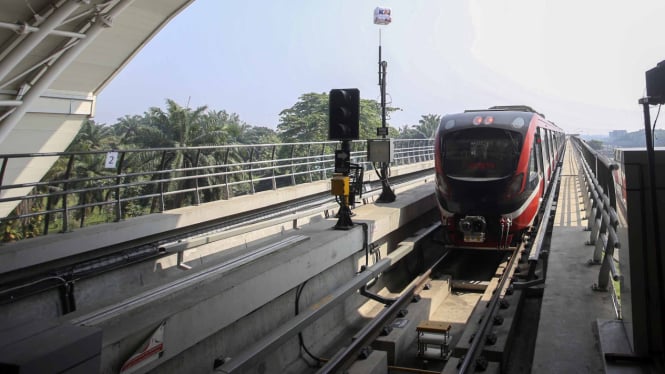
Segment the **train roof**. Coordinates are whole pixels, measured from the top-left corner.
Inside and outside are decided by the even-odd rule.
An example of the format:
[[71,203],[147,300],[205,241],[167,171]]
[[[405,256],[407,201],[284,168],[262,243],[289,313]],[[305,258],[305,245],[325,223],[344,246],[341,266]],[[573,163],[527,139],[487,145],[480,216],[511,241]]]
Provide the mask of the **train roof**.
[[[441,120],[441,123],[451,121],[457,122],[458,125],[442,126],[440,131],[456,130],[477,125],[472,123],[477,116],[482,116],[491,115],[495,125],[502,123],[509,124],[517,117],[522,117],[527,123],[535,116],[540,118],[540,126],[544,126],[553,130],[563,132],[556,124],[546,119],[544,115],[538,112],[529,106],[523,105],[509,105],[507,106],[493,106],[487,109],[466,110],[463,112],[444,115]],[[520,129],[519,132],[527,128],[515,127],[515,129]]]
[[529,112],[539,114],[542,118],[546,118],[543,114],[538,112],[531,107],[526,105],[507,105],[505,106],[493,106],[487,109],[479,109],[465,110],[464,112],[475,112],[498,111],[510,111]]

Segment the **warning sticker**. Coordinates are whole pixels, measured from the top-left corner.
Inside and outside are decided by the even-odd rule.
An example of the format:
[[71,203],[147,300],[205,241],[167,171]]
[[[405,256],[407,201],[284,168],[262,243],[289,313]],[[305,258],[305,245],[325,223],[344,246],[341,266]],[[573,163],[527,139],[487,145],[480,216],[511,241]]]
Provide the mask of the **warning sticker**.
[[165,326],[165,322],[162,322],[158,328],[153,333],[139,348],[123,365],[120,370],[120,373],[127,374],[136,372],[139,369],[155,361],[161,357],[164,351],[164,339],[163,341]]

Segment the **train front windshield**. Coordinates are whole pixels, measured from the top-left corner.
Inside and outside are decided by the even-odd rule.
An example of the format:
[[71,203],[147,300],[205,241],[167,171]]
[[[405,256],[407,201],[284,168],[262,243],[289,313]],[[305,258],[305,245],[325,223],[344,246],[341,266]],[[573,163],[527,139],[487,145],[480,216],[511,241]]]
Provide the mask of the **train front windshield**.
[[443,171],[449,177],[458,178],[481,179],[494,179],[507,177],[513,174],[517,166],[522,142],[522,135],[517,132],[496,128],[473,128],[446,133],[442,137]]

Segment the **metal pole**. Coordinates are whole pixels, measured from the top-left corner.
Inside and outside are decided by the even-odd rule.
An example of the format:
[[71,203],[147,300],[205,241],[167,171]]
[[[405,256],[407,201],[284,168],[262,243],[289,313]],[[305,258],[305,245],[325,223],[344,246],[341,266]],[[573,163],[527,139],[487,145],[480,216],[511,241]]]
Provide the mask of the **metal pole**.
[[[379,29],[379,77],[381,108],[382,138],[385,139],[387,135],[386,114],[386,104],[385,100],[386,92],[386,75],[387,61],[382,61],[381,33],[381,29]],[[382,185],[382,191],[380,195],[377,199],[377,202],[382,203],[387,203],[394,202],[396,198],[395,194],[388,182],[389,163],[381,163],[381,168],[380,177]]]
[[[665,286],[665,282],[663,274],[663,258],[661,252],[660,230],[657,194],[655,171],[655,154],[652,133],[649,106],[649,102],[648,97],[640,100],[639,103],[643,105],[644,121],[647,152],[650,190],[651,207],[653,222],[652,230],[654,238],[654,249],[656,257],[656,278],[658,283],[661,287]],[[658,345],[650,347],[650,351],[660,351],[661,355],[665,344],[665,324],[661,323],[660,341],[657,343]],[[658,299],[661,308],[665,308],[665,301],[663,297],[663,292],[658,292]]]

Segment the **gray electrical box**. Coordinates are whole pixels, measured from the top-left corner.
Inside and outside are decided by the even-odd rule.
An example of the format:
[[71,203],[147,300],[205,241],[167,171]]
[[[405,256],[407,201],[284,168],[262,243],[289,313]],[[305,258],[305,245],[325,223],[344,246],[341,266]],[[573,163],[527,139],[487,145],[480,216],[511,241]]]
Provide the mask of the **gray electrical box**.
[[0,324],[0,372],[5,373],[35,374],[40,373],[96,373],[100,371],[102,340],[102,330],[98,328],[74,325],[67,323],[59,323],[55,321],[39,320],[21,324],[4,321]]
[[371,162],[378,162],[389,163],[394,160],[394,143],[393,139],[387,138],[389,139],[370,139],[367,141],[368,147],[368,160]]
[[[665,299],[665,284],[661,284],[662,278],[657,275],[665,270],[665,256],[659,254],[655,244],[657,234],[660,238],[661,246],[665,244],[665,231],[663,227],[665,220],[665,148],[655,148],[655,179],[656,201],[652,200],[650,181],[648,177],[648,167],[647,153],[644,148],[628,148],[615,150],[615,158],[621,166],[616,179],[617,185],[617,206],[625,205],[627,228],[621,226],[617,230],[621,244],[620,255],[620,270],[622,275],[621,292],[621,306],[626,333],[635,355],[639,357],[648,357],[651,352],[662,351],[665,337],[661,336],[661,327],[665,322],[665,307],[654,300]],[[659,222],[659,227],[654,227],[654,213],[657,209]]]

